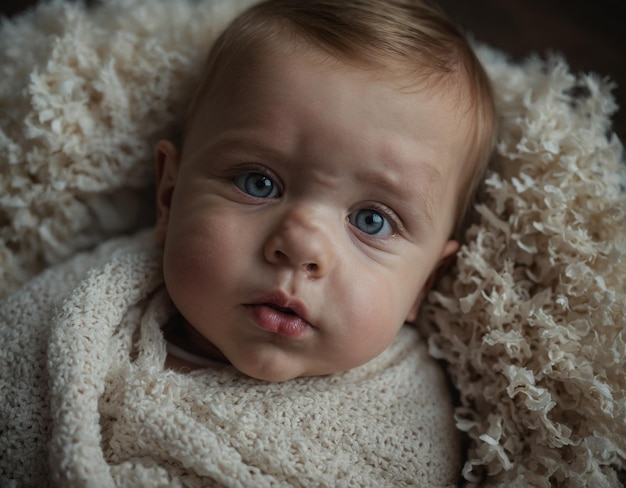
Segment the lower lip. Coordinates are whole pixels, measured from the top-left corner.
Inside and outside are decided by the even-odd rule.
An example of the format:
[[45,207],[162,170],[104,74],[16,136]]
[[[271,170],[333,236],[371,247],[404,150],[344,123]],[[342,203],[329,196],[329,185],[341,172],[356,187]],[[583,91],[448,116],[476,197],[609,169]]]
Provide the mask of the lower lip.
[[261,329],[291,338],[300,338],[306,335],[311,328],[310,324],[297,315],[286,314],[266,305],[249,305],[248,307],[251,311],[255,319],[256,323]]

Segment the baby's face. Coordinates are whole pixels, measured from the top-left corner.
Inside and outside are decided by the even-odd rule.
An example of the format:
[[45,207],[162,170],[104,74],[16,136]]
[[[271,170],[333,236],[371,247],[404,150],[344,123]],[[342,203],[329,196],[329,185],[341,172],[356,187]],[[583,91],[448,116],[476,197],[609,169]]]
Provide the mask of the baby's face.
[[458,248],[455,242],[449,241],[468,131],[446,96],[431,88],[413,92],[398,90],[398,80],[387,80],[375,70],[363,70],[343,64],[322,63],[322,53],[271,52],[255,62],[254,71],[234,77],[220,95],[200,98],[181,156],[169,142],[159,143],[159,218],[156,237],[164,244],[164,271],[167,288],[178,310],[206,341],[202,346],[209,352],[215,346],[238,370],[258,379],[281,381],[300,376],[323,375],[355,368],[378,355],[390,344],[404,321],[413,319],[439,265]]

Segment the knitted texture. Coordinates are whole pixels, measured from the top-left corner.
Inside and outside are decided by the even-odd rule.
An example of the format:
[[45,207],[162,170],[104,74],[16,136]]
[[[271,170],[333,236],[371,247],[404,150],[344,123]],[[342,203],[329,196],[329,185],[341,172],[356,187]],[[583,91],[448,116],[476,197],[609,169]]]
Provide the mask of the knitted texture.
[[225,365],[186,374],[164,369],[166,350],[160,327],[174,311],[161,282],[160,251],[153,249],[149,232],[107,243],[89,255],[81,255],[63,265],[48,270],[0,304],[0,382],[2,433],[0,440],[0,486],[47,486],[49,480],[62,487],[87,486],[205,487],[210,486],[419,486],[424,487],[455,486],[461,469],[461,449],[452,414],[452,404],[446,378],[414,328],[405,326],[392,346],[372,362],[343,374],[273,383],[254,380]]
[[[483,46],[478,52],[493,82],[500,116],[500,132],[496,158],[481,190],[475,225],[469,230],[455,266],[425,303],[422,318],[431,354],[448,362],[449,375],[460,396],[456,424],[469,438],[464,476],[474,484],[499,486],[619,486],[614,469],[624,469],[626,454],[626,388],[624,370],[626,359],[626,237],[623,152],[620,142],[611,134],[611,114],[616,109],[608,82],[596,76],[572,74],[564,60],[555,56],[515,63]],[[149,219],[152,197],[144,195],[153,183],[152,142],[161,135],[172,136],[174,123],[183,113],[210,42],[225,22],[239,11],[244,2],[229,0],[108,0],[91,9],[57,0],[0,26],[0,296],[9,292],[44,268]],[[10,317],[26,317],[41,298],[26,295]],[[24,406],[33,416],[44,415],[45,405]],[[46,341],[43,332],[31,340]]]

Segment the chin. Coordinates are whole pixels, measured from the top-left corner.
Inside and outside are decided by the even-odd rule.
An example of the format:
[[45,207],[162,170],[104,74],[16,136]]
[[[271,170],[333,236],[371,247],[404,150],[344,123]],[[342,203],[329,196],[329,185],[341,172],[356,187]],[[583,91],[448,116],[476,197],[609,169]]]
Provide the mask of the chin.
[[277,383],[286,381],[294,379],[302,376],[306,376],[308,375],[296,374],[292,371],[274,371],[265,369],[251,368],[236,368],[240,371],[246,375],[258,380]]
[[234,360],[230,361],[233,366],[242,373],[254,379],[270,382],[282,382],[307,375],[298,370],[292,365],[287,364],[283,361],[278,360],[275,356],[269,360],[262,358],[247,358],[242,361]]

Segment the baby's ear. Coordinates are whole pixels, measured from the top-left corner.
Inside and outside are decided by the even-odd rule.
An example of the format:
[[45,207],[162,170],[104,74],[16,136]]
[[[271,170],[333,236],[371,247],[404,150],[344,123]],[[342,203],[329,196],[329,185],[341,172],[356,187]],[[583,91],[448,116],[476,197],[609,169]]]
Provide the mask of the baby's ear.
[[173,194],[177,178],[179,163],[179,155],[178,151],[172,142],[164,140],[158,143],[156,147],[156,186],[157,220],[155,227],[154,236],[157,244],[163,246],[165,242]]
[[458,242],[454,240],[448,240],[442,250],[441,255],[436,267],[431,273],[426,281],[417,298],[406,319],[406,322],[415,322],[419,308],[424,298],[437,282],[448,270],[455,261],[456,254],[460,246]]

